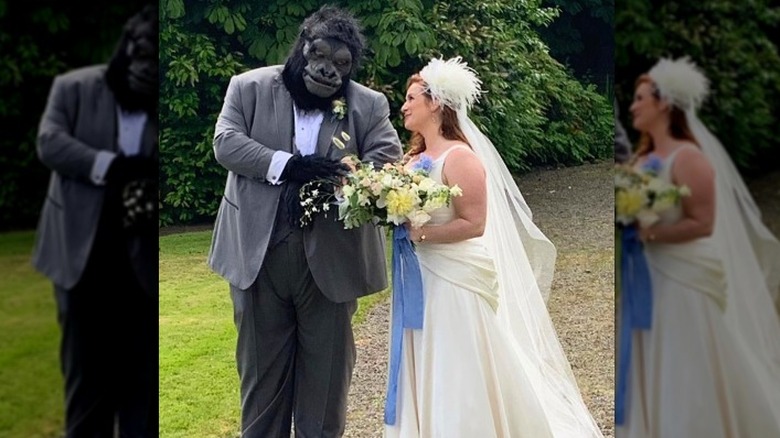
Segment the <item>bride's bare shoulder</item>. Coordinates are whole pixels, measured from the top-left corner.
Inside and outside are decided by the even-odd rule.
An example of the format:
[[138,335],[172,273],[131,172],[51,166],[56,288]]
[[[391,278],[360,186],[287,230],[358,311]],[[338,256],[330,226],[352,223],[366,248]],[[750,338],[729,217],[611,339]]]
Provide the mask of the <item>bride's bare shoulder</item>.
[[672,168],[672,177],[675,182],[695,179],[710,180],[714,178],[714,170],[708,158],[698,146],[692,142],[685,142],[685,147],[680,149],[674,162]]
[[[444,166],[444,172],[446,175],[461,174],[480,174],[484,175],[485,170],[483,165],[469,145],[462,143],[455,143],[453,147],[446,158]],[[465,147],[455,147],[461,145]]]
[[689,141],[681,141],[678,147],[680,148],[677,153],[677,157],[675,160],[675,168],[679,163],[686,168],[689,163],[696,162],[701,166],[707,167],[710,166],[709,160],[700,147],[696,143]]

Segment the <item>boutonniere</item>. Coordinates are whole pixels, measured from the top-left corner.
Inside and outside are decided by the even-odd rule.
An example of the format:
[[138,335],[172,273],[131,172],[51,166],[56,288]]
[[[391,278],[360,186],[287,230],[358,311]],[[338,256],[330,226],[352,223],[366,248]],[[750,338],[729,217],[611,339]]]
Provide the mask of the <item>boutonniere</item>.
[[346,116],[347,112],[347,105],[344,97],[339,98],[339,99],[332,101],[332,110],[333,116],[339,120],[342,120]]
[[339,149],[341,150],[345,149],[346,145],[351,139],[351,138],[346,132],[342,131],[340,135],[341,139],[337,137],[333,137],[332,140],[333,144]]

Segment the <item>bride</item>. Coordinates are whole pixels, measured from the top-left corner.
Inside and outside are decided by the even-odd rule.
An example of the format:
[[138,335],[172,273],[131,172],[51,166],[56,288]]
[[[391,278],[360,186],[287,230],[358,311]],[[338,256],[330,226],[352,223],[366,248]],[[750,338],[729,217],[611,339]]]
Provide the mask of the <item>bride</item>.
[[[639,169],[652,159],[661,162],[659,176],[676,185],[687,185],[692,193],[681,204],[662,214],[659,222],[639,230],[650,275],[652,297],[650,329],[634,331],[630,343],[630,366],[626,368],[628,385],[626,401],[621,401],[621,384],[618,388],[618,437],[780,437],[780,321],[772,303],[780,281],[780,245],[760,221],[757,207],[722,146],[695,115],[707,92],[707,79],[688,59],[662,60],[637,80],[631,112],[634,126],[643,136],[632,164]],[[621,418],[625,407],[625,421]]]
[[494,147],[467,116],[467,110],[479,96],[480,81],[459,57],[445,61],[435,58],[419,73],[409,78],[403,113],[405,127],[414,133],[407,166],[414,167],[425,161],[432,164],[430,177],[451,186],[458,185],[463,193],[452,205],[432,212],[431,222],[418,229],[408,228],[409,237],[415,243],[423,280],[424,309],[422,330],[398,330],[402,347],[398,356],[392,353],[385,418],[385,437],[507,437],[598,437],[602,435],[579,394],[577,384],[554,330],[544,302],[549,291],[556,256],[554,247],[531,221],[531,212]]

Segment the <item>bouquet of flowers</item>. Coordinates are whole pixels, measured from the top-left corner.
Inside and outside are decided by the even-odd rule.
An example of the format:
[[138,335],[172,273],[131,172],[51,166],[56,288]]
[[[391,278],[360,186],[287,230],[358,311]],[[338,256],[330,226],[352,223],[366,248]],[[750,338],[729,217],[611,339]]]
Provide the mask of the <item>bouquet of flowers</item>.
[[347,230],[371,222],[381,225],[401,225],[408,220],[415,229],[431,220],[430,211],[449,205],[453,197],[462,195],[462,190],[457,186],[449,187],[435,181],[428,176],[432,165],[432,160],[427,156],[422,156],[411,170],[406,168],[400,163],[388,164],[376,169],[372,163],[363,163],[354,157],[347,158],[355,170],[347,176],[343,184],[334,190],[328,187],[329,182],[313,181],[303,186],[300,193],[303,210],[302,226],[308,225],[316,214],[329,212],[332,205],[337,205],[339,218]]
[[678,204],[682,197],[691,195],[687,186],[677,186],[669,183],[658,177],[662,163],[660,158],[654,155],[650,155],[647,161],[638,171],[628,166],[618,166],[615,175],[615,193],[616,223],[624,226],[639,222],[643,226],[649,226],[660,219],[660,214]]

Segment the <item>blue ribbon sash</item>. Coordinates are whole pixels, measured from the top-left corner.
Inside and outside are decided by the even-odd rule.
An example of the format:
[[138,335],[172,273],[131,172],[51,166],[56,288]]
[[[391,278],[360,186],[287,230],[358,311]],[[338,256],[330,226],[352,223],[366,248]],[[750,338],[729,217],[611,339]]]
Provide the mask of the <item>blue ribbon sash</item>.
[[620,277],[621,285],[621,303],[620,346],[615,403],[615,422],[619,425],[624,424],[626,413],[626,400],[632,350],[632,329],[650,329],[652,319],[652,298],[651,279],[646,259],[643,252],[643,246],[638,237],[638,230],[634,227],[624,227],[621,233],[621,273]]
[[393,230],[393,253],[392,262],[393,304],[391,334],[390,364],[384,416],[384,422],[388,425],[394,425],[396,421],[397,395],[403,347],[402,342],[404,329],[421,329],[423,325],[424,302],[422,290],[422,278],[419,263],[406,228],[402,226],[395,226]]

